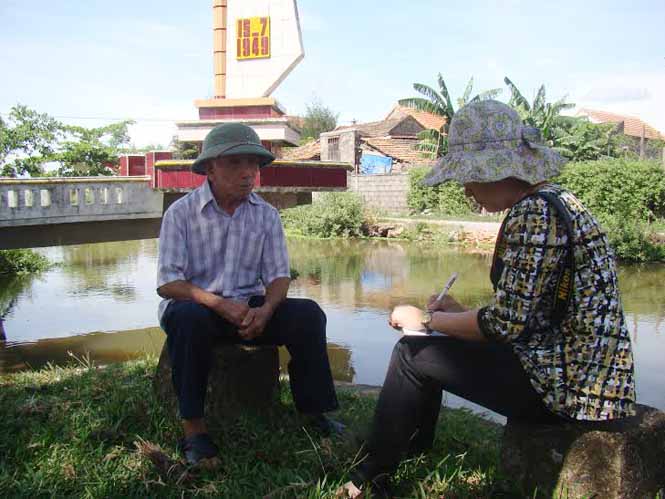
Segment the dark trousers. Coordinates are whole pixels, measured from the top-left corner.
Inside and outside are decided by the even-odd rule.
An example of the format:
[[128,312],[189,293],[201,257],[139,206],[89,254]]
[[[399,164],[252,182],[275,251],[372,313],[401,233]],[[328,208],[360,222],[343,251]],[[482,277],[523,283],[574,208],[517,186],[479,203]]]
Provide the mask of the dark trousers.
[[431,448],[442,399],[442,389],[508,417],[547,423],[559,423],[565,420],[549,411],[544,405],[541,398],[532,386],[517,357],[509,345],[460,341],[452,338],[403,337],[394,348],[385,381],[378,400],[371,434],[367,444],[369,456],[364,465],[364,473],[370,477],[380,473],[392,472],[405,454],[424,451]]
[[[172,365],[173,384],[178,398],[180,415],[184,419],[195,419],[204,417],[205,395],[212,358],[212,351],[214,343],[224,341],[257,345],[282,345],[286,347],[291,357],[288,367],[291,388],[297,411],[304,413],[319,413],[337,409],[338,405],[326,348],[326,316],[316,302],[310,300],[287,298],[275,311],[261,336],[251,341],[241,340],[236,327],[206,307],[190,301],[174,301],[167,308],[162,319],[162,326],[167,334],[167,346]],[[257,307],[263,304],[265,298],[257,296],[250,299],[249,307]]]

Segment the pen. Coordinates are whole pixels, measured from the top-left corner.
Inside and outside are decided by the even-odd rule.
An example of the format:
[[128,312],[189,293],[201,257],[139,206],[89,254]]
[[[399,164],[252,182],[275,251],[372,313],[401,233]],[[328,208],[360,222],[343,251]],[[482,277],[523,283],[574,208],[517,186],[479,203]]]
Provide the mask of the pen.
[[438,296],[434,303],[439,303],[446,295],[454,283],[458,276],[458,272],[454,272],[450,277],[446,283],[444,287]]

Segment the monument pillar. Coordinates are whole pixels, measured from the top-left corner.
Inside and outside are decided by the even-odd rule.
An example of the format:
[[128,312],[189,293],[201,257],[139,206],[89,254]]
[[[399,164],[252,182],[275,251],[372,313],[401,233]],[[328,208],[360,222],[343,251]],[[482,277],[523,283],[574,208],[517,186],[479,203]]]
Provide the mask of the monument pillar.
[[213,0],[213,37],[214,79],[215,99],[222,99],[226,98],[226,74],[227,62],[226,58],[227,46],[227,0]]

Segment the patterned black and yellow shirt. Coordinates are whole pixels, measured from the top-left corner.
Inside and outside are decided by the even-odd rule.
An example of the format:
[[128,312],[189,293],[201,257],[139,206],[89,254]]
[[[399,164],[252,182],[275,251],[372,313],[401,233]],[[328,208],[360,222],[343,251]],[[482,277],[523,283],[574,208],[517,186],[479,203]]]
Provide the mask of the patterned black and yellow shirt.
[[635,395],[632,349],[619,295],[614,256],[606,236],[595,219],[573,195],[554,185],[545,185],[539,190],[552,193],[559,197],[572,216],[574,240],[575,273],[572,300],[561,323],[557,326],[551,321],[556,282],[568,248],[568,235],[564,224],[555,208],[542,198],[533,196],[524,198],[510,209],[503,226],[504,266],[496,283],[494,299],[489,305],[480,309],[478,319],[482,333],[491,341],[510,342],[535,388],[541,395],[546,406],[555,413],[581,420],[604,420],[634,415]]

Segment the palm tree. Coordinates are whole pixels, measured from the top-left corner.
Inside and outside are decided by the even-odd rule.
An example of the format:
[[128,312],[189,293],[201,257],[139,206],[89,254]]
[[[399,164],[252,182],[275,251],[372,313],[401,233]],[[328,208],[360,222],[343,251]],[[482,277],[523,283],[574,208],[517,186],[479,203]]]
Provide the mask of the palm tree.
[[[398,101],[400,105],[406,107],[444,117],[444,122],[438,130],[434,129],[424,130],[418,134],[419,143],[416,147],[427,159],[435,159],[445,154],[448,148],[447,139],[449,124],[455,113],[450,95],[443,77],[439,72],[438,77],[439,92],[429,86],[418,83],[413,83],[413,88],[424,96],[402,99]],[[471,98],[473,87],[473,77],[471,77],[461,98],[457,99],[458,108],[472,102],[480,100],[493,99],[501,93],[502,89],[496,88],[482,92]]]

